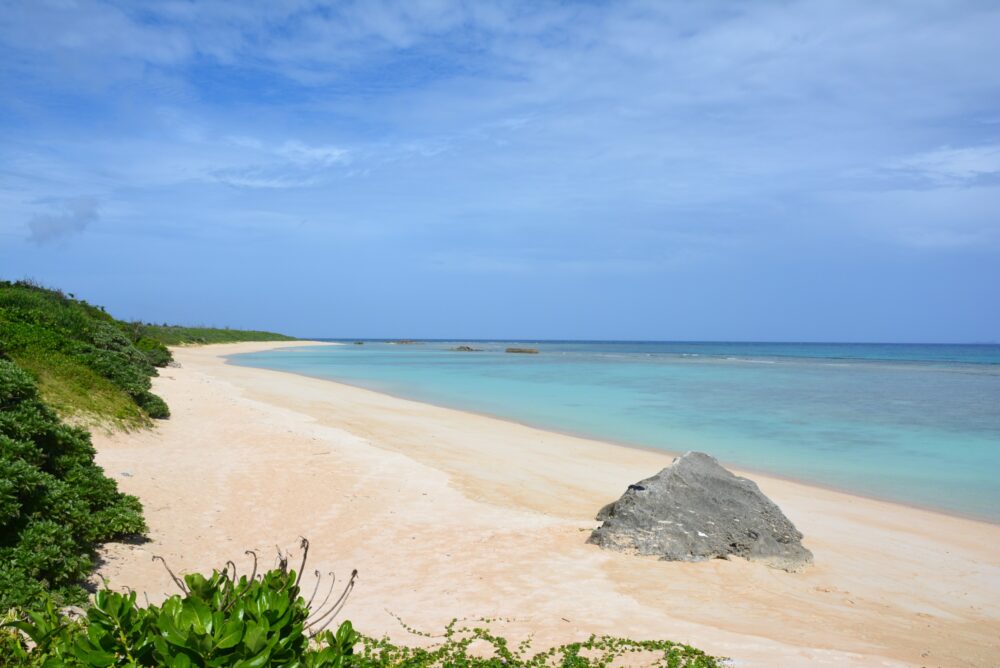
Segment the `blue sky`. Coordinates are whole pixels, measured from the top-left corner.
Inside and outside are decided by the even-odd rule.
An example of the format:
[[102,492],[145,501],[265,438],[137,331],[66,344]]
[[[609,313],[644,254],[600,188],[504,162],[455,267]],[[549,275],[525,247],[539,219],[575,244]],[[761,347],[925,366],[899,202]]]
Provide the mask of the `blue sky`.
[[1,2],[0,43],[0,276],[34,278],[102,304],[121,317],[195,324],[266,327],[304,336],[939,341],[1000,341],[1000,4],[993,2],[618,2],[610,3],[376,2],[85,2]]

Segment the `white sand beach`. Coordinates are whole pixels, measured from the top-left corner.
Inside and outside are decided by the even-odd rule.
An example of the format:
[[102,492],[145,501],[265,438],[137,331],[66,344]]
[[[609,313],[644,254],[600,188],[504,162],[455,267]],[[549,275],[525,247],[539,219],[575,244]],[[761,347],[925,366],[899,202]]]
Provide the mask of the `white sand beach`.
[[585,543],[598,509],[621,494],[628,484],[652,475],[671,462],[673,456],[549,432],[506,421],[410,401],[323,380],[226,364],[224,355],[302,343],[234,344],[174,349],[180,367],[164,369],[152,388],[168,402],[173,416],[149,431],[94,435],[98,461],[125,491],[141,497],[150,529],[148,544],[106,546],[100,573],[113,588],[131,587],[159,600],[174,587],[155,555],[163,556],[177,572],[207,571],[232,559],[245,566],[244,550],[256,549],[270,561],[277,545],[294,548],[300,535],[312,541],[310,567],[345,575],[357,567],[360,579],[343,613],[364,633],[415,642],[392,615],[423,631],[438,632],[453,618],[506,618],[494,626],[518,638],[532,632],[537,647],[587,638],[592,633],[687,642],[716,655],[732,657],[734,666],[1000,666],[1000,526],[878,501],[748,473],[802,531],[816,564],[801,573],[789,573],[742,560],[672,563],[609,552]]

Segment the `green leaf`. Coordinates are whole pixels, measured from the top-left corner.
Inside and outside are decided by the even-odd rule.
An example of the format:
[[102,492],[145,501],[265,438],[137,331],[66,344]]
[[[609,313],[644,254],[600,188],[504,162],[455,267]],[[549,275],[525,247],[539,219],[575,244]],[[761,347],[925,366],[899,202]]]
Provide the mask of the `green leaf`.
[[266,650],[250,659],[238,661],[234,664],[234,668],[262,668],[267,665],[270,659],[270,650]]
[[181,610],[175,618],[176,626],[185,631],[193,630],[198,631],[194,628],[199,624],[198,615],[191,605],[194,599],[186,599]]
[[101,668],[114,665],[118,657],[113,653],[94,648],[88,645],[81,635],[79,636],[72,649],[73,656],[80,660],[87,666],[97,668]]
[[190,598],[185,601],[185,607],[193,613],[194,617],[194,627],[197,632],[201,634],[212,634],[213,619],[212,612],[206,603],[201,600],[194,598]]
[[266,631],[259,623],[252,623],[247,624],[244,639],[244,643],[247,649],[250,654],[256,654],[264,647],[266,640]]
[[343,647],[352,647],[357,641],[357,636],[350,621],[344,621],[337,630],[335,636],[337,644]]
[[173,617],[165,613],[161,613],[157,619],[159,628],[160,635],[169,643],[183,648],[187,645],[188,633],[180,630],[175,623]]
[[215,646],[221,649],[228,649],[237,645],[243,637],[245,624],[238,620],[230,620],[223,625],[221,629],[221,634]]
[[169,663],[170,668],[189,668],[193,665],[190,659],[186,654],[178,654],[172,658],[170,664]]

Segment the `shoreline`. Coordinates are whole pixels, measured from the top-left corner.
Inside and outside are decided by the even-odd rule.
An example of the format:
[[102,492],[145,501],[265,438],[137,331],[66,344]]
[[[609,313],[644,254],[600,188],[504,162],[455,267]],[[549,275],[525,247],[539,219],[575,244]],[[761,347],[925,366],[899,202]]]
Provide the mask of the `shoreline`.
[[605,633],[642,639],[667,638],[735,659],[735,666],[883,665],[987,666],[1000,664],[1000,558],[991,547],[1000,543],[1000,527],[757,474],[751,476],[801,530],[816,564],[793,575],[741,560],[694,563],[665,562],[604,551],[585,542],[597,510],[635,481],[669,464],[672,455],[550,432],[503,420],[399,398],[324,379],[227,363],[224,355],[279,347],[327,344],[297,341],[176,349],[181,368],[164,368],[154,387],[170,404],[174,416],[147,432],[94,436],[99,462],[125,492],[138,495],[146,507],[150,544],[108,544],[99,573],[115,586],[147,591],[152,600],[170,593],[173,584],[151,554],[163,555],[177,572],[206,571],[253,548],[270,558],[276,543],[291,547],[301,534],[313,542],[311,567],[345,573],[356,566],[362,575],[343,615],[369,635],[387,634],[398,642],[421,643],[402,629],[387,608],[410,625],[435,634],[452,618],[503,618],[499,630],[514,639],[533,634],[536,649]]
[[[661,449],[642,444],[595,435],[522,420],[491,412],[461,407],[426,399],[409,397],[389,390],[373,388],[339,379],[299,372],[235,363],[230,357],[248,352],[264,352],[273,348],[268,347],[260,350],[233,353],[221,356],[227,363],[235,366],[301,377],[382,395],[396,399],[518,425],[526,428],[553,433],[573,438],[599,442],[612,446],[675,458],[683,455],[683,451]],[[840,487],[820,481],[792,476],[741,464],[722,459],[717,459],[723,466],[738,475],[752,479],[766,478],[826,491],[869,501],[893,505],[950,518],[981,523],[985,525],[1000,528],[1000,521],[977,515],[877,495]],[[303,347],[322,345],[347,345],[341,341],[316,341],[302,342]]]

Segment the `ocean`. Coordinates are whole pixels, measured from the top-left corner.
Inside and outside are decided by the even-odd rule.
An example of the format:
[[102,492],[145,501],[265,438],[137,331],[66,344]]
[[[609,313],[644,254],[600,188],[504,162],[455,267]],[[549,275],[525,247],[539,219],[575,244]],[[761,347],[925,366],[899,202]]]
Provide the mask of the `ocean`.
[[[314,346],[230,356],[233,363],[325,378],[425,402],[494,415],[544,428],[672,452],[702,450],[733,466],[1000,523],[1000,345],[832,344],[809,343],[432,341],[406,344],[366,341],[364,345]],[[504,353],[511,346],[538,348],[538,355]],[[479,348],[477,352],[455,352],[458,344]]]

